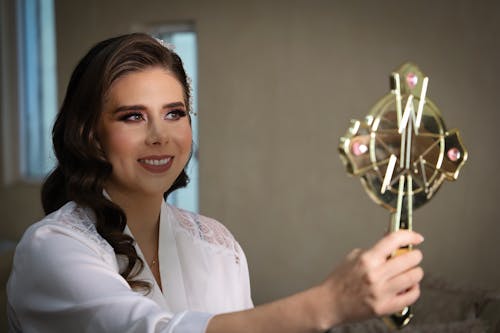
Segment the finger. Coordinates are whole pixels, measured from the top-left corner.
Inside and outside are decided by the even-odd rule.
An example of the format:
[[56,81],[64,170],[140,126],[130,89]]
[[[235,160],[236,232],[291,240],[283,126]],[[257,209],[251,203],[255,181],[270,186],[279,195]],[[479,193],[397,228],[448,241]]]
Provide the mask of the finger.
[[409,245],[416,245],[421,243],[425,239],[421,235],[413,231],[405,230],[401,230],[391,233],[383,238],[372,247],[371,251],[375,254],[384,258],[386,258],[399,248]]
[[420,264],[423,258],[422,251],[416,249],[395,257],[393,257],[382,265],[378,267],[374,273],[379,280],[383,281],[388,280],[402,273],[403,273]]
[[422,279],[424,275],[423,269],[420,267],[416,267],[409,270],[404,273],[400,274],[389,280],[386,284],[386,289],[388,293],[397,295],[404,294],[408,290],[419,284]]
[[391,314],[399,311],[410,305],[414,304],[420,296],[420,286],[417,284],[408,289],[407,291],[396,296],[387,304],[387,314]]

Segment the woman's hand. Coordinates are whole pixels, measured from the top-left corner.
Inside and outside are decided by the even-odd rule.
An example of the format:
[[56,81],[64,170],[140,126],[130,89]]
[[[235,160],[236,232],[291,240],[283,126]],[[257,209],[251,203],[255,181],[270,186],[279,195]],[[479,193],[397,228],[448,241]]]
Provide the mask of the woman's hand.
[[324,297],[331,297],[329,309],[331,316],[329,320],[331,326],[352,321],[364,319],[375,316],[380,316],[394,313],[415,302],[420,294],[419,283],[423,276],[423,269],[418,266],[422,259],[422,253],[418,250],[413,250],[391,258],[391,254],[403,246],[420,244],[423,240],[423,236],[411,231],[401,230],[385,236],[370,249],[365,251],[359,249],[353,250],[323,283],[320,287]]
[[410,244],[415,245],[421,243],[423,238],[416,233],[408,231],[398,231],[385,237],[367,251],[353,250],[323,283],[294,295],[248,310],[214,316],[208,324],[207,333],[216,332],[278,332],[297,333],[324,332],[334,326],[353,321],[397,312],[415,301],[419,295],[419,283],[423,276],[423,271],[418,265],[422,259],[422,253],[417,249],[390,259],[392,253],[402,247]]

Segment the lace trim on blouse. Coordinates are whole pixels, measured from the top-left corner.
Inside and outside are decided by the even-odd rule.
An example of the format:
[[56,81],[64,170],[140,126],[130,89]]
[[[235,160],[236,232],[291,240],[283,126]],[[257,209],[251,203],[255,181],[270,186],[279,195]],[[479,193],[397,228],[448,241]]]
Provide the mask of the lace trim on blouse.
[[[236,263],[240,263],[241,252],[240,247],[228,229],[216,220],[169,205],[168,205],[175,215],[178,225],[193,238],[224,248],[230,251],[234,254]],[[95,244],[107,254],[114,254],[114,251],[110,244],[97,232],[94,221],[95,219],[93,212],[88,208],[82,207],[73,202],[67,204],[51,219],[69,228]]]
[[186,231],[193,237],[204,241],[210,244],[222,247],[234,253],[236,262],[239,263],[240,257],[240,248],[237,242],[227,228],[216,220],[169,205],[176,216],[180,227],[185,231]]
[[69,228],[97,245],[108,253],[114,253],[114,251],[110,244],[97,232],[94,220],[95,220],[93,212],[88,208],[82,207],[71,201],[70,203],[66,204],[56,217],[55,215],[53,219]]

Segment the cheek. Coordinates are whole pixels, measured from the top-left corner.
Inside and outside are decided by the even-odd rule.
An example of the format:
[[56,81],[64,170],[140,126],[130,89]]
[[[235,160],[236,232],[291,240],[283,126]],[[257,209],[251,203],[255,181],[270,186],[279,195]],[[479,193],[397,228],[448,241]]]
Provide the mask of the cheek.
[[190,126],[185,127],[181,129],[182,130],[177,131],[176,140],[177,141],[179,146],[182,150],[183,152],[188,151],[186,152],[190,152],[192,143],[192,130]]
[[106,155],[109,161],[118,160],[125,157],[130,156],[131,149],[134,145],[133,138],[135,137],[122,131],[111,131],[112,134],[108,135],[104,140],[103,148]]

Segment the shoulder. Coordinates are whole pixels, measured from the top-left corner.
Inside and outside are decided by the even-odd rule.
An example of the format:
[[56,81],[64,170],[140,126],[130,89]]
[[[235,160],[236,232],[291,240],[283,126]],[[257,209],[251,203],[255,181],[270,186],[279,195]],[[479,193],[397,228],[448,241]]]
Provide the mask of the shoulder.
[[[92,251],[101,256],[109,257],[114,251],[107,241],[100,236],[95,227],[95,219],[93,213],[90,209],[82,207],[73,202],[68,202],[58,210],[46,216],[41,220],[28,228],[19,242],[16,252],[37,252],[47,250],[56,250],[65,251],[60,247],[64,244],[73,243],[77,246],[80,246]],[[62,238],[65,242],[60,242]]]
[[240,252],[239,244],[229,230],[221,223],[215,219],[185,210],[179,208],[168,204],[168,209],[170,210],[174,217],[175,222],[180,230],[188,233],[191,237],[216,246],[225,248],[236,252]]
[[38,222],[29,227],[17,245],[14,256],[12,269],[8,284],[8,296],[13,305],[20,304],[24,295],[76,295],[79,281],[83,283],[88,280],[90,275],[104,272],[111,276],[118,275],[118,264],[112,248],[97,232],[89,211],[71,202],[65,205],[58,210],[48,215]]

